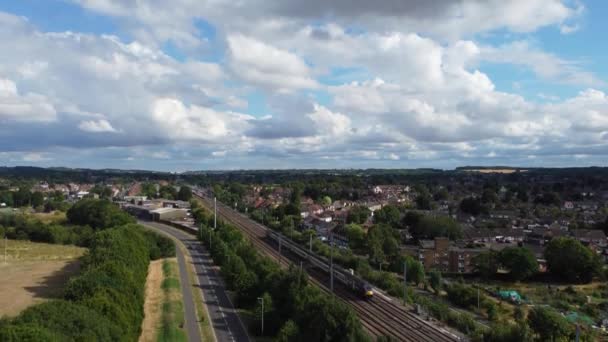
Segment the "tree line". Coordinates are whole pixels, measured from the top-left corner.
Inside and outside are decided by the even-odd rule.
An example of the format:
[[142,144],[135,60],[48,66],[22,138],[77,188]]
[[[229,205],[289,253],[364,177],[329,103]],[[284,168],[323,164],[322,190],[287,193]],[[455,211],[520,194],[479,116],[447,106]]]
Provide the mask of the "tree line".
[[264,304],[265,329],[264,334],[268,336],[275,336],[278,341],[369,341],[356,315],[344,304],[325,294],[309,283],[305,272],[293,267],[283,271],[273,260],[259,254],[237,229],[219,220],[217,230],[213,231],[213,218],[198,210],[198,216],[201,227],[199,237],[209,249],[215,263],[221,267],[221,274],[228,288],[236,292],[236,306],[252,309],[257,315],[255,324],[259,324],[262,313],[257,298],[263,298]]

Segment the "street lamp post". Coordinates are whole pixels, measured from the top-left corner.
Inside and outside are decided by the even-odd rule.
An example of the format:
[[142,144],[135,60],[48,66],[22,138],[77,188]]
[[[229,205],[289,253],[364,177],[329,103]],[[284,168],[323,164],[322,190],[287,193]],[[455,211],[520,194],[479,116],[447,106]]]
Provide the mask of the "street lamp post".
[[264,333],[264,298],[262,297],[258,297],[257,299],[261,304],[261,335],[265,334]]
[[214,199],[214,229],[217,229],[217,201],[215,196]]

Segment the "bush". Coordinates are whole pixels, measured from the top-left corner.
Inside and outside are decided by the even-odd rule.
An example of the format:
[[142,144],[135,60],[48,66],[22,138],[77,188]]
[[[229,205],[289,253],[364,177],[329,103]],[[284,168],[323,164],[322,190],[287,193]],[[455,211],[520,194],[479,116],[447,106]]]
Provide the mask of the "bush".
[[104,229],[119,226],[135,222],[133,218],[112,203],[106,200],[90,199],[86,199],[78,202],[68,210],[67,215],[68,220],[71,224],[80,225],[88,225],[96,229]]
[[110,323],[108,319],[101,314],[90,309],[82,305],[63,300],[56,300],[37,305],[26,309],[18,318],[14,320],[13,324],[26,326],[30,325],[45,329],[63,337],[62,339],[67,339],[85,341],[118,341],[121,337],[120,331]]
[[33,324],[7,324],[0,327],[0,341],[7,342],[29,342],[52,341],[59,341],[63,337],[41,327]]

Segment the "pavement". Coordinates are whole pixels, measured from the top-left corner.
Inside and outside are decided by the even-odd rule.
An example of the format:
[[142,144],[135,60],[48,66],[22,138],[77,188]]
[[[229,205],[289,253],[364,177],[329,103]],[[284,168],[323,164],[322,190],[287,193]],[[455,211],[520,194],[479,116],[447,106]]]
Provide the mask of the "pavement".
[[[212,259],[201,243],[192,235],[161,223],[145,221],[139,221],[140,224],[155,230],[163,232],[179,240],[187,249],[190,254],[198,280],[199,287],[203,295],[203,301],[207,308],[216,339],[220,342],[245,341],[250,341],[247,331],[227,293],[225,287],[217,269],[213,267]],[[191,286],[185,286],[183,290],[185,314],[185,322],[189,341],[201,341],[201,337],[198,322],[199,318],[196,314],[194,306],[194,300]],[[190,283],[188,279],[187,264],[183,254],[178,247],[177,252],[182,285]]]

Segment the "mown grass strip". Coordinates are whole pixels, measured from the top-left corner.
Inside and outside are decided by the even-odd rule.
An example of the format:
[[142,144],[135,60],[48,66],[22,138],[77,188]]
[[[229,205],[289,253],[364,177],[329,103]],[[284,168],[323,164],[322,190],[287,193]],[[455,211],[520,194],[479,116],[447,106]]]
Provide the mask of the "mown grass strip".
[[163,274],[164,278],[161,287],[164,293],[164,301],[162,307],[162,321],[160,331],[158,337],[159,342],[187,341],[186,333],[182,328],[185,324],[181,290],[179,279],[175,277],[178,273],[176,260],[163,260]]

